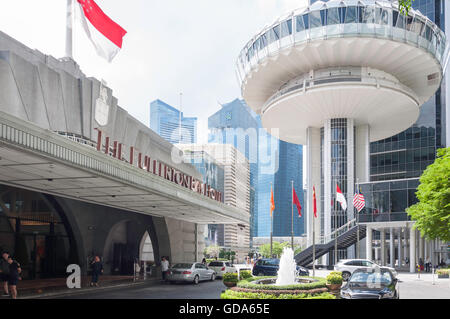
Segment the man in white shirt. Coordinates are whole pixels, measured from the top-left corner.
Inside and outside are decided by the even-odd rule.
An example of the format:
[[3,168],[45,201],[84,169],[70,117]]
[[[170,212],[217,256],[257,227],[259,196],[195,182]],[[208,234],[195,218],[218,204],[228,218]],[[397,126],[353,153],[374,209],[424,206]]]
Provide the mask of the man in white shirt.
[[162,274],[162,278],[165,282],[166,280],[166,278],[169,267],[169,261],[164,257],[162,257],[161,266]]

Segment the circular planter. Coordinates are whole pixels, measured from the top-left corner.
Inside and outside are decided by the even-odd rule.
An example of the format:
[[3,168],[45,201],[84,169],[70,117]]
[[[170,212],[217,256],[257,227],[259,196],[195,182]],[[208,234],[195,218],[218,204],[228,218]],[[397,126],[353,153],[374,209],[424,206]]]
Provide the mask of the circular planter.
[[326,285],[329,290],[331,291],[335,291],[340,290],[342,284],[329,284],[327,283]]
[[229,288],[234,287],[238,284],[235,282],[223,282],[225,286]]

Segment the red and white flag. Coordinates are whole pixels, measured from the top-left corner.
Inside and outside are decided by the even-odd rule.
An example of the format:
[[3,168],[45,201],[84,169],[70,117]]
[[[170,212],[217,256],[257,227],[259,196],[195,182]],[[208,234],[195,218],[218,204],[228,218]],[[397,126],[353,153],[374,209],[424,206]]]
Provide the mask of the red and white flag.
[[347,207],[347,203],[345,198],[342,192],[337,184],[336,185],[336,201],[338,201],[341,205],[342,209],[345,211]]
[[353,202],[353,206],[356,208],[358,213],[365,207],[365,199],[363,195],[359,193],[356,193],[354,196]]
[[94,46],[98,54],[109,62],[115,57],[122,47],[123,38],[127,32],[123,28],[108,17],[93,0],[77,0],[80,6],[82,24],[88,37]]

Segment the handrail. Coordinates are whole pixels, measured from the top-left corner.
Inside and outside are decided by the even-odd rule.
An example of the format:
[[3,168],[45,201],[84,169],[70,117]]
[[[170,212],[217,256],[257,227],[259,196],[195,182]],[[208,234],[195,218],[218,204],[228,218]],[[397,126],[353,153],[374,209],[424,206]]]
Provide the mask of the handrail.
[[325,236],[321,236],[319,241],[323,244],[327,243],[334,239],[336,236],[337,233],[339,237],[341,231],[343,230],[348,231],[352,226],[356,225],[356,218],[354,218],[346,223]]

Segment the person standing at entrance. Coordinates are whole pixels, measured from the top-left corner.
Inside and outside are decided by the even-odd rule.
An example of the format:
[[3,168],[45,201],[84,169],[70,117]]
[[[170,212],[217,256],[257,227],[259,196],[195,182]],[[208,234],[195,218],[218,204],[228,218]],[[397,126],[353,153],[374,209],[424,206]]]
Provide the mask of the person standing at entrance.
[[7,252],[3,252],[1,257],[0,260],[0,281],[2,286],[4,290],[4,292],[3,296],[9,296],[8,282],[9,278],[9,266],[8,259],[9,255]]
[[98,280],[101,273],[102,275],[103,271],[103,266],[100,260],[100,258],[99,256],[95,256],[93,261],[91,265],[92,267],[92,279],[90,285],[90,286],[94,286],[98,287]]
[[168,269],[169,269],[169,264],[168,260],[164,257],[162,257],[161,266],[162,273],[162,277],[163,281],[166,281]]
[[19,263],[15,261],[9,256],[8,258],[9,270],[9,278],[8,283],[11,293],[12,300],[13,299],[17,299],[17,284],[20,278],[19,275],[21,272],[20,264]]

